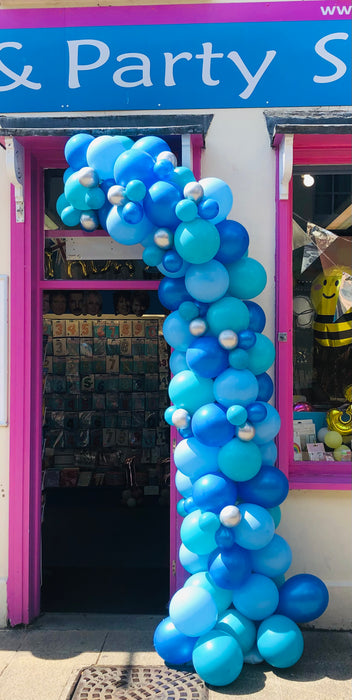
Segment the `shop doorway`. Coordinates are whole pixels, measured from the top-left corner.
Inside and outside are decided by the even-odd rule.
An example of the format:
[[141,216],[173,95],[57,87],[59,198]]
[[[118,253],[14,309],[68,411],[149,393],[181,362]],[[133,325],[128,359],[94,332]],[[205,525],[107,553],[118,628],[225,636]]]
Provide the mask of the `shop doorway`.
[[43,316],[42,563],[41,611],[113,613],[165,613],[169,598],[170,522],[170,434],[162,415],[168,403],[168,347],[161,333],[165,310],[160,304],[156,290],[108,289],[88,289],[69,290],[57,288],[43,293]]

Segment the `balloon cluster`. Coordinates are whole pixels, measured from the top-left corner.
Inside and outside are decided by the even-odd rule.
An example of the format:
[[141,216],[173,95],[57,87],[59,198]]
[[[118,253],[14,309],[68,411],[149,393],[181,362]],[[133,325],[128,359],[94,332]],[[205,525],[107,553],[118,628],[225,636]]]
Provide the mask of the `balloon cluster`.
[[177,167],[176,159],[164,140],[149,135],[134,142],[125,137],[78,134],[66,143],[65,154],[70,167],[65,175],[65,191],[58,201],[58,210],[64,223],[92,231],[100,223],[118,243],[130,245],[142,242],[144,261],[164,272],[159,289],[159,300],[170,312],[163,325],[164,338],[174,350],[169,363],[173,376],[168,389],[172,404],[165,412],[166,421],[177,428],[182,438],[175,449],[176,487],[182,497],[177,506],[182,519],[179,559],[190,577],[171,599],[168,617],[158,625],[153,639],[156,650],[168,665],[192,664],[201,678],[213,685],[229,685],[240,673],[244,662],[257,663],[264,660],[279,669],[293,665],[303,652],[303,637],[297,623],[308,622],[320,616],[329,602],[325,583],[311,574],[300,574],[285,580],[284,575],[292,561],[289,544],[275,531],[281,519],[280,506],[288,494],[288,480],[275,464],[277,454],[274,439],[281,425],[277,411],[269,403],[274,387],[268,371],[274,360],[274,345],[262,332],[266,321],[262,308],[253,300],[266,286],[266,274],[262,265],[248,255],[249,236],[242,224],[227,218],[234,202],[229,185],[217,178],[206,178],[197,182],[190,168]]

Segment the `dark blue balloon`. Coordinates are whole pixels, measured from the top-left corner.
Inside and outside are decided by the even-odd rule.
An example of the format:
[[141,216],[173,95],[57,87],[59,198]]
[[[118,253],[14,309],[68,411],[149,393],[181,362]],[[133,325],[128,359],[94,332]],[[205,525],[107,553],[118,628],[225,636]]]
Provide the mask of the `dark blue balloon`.
[[288,480],[285,474],[277,468],[272,466],[263,465],[258,473],[251,479],[247,481],[238,482],[238,495],[241,500],[245,502],[249,502],[267,508],[271,508],[280,505],[285,499],[289,490],[289,485]]
[[262,332],[265,326],[266,322],[266,317],[264,312],[261,306],[255,302],[249,300],[245,300],[244,302],[248,308],[250,316],[249,329],[255,332],[260,333]]
[[274,386],[270,376],[266,372],[255,376],[258,382],[259,390],[257,398],[258,401],[268,402],[272,395],[274,390]]
[[248,248],[249,242],[249,238],[248,233],[244,227],[238,222],[226,219],[216,225],[220,235],[220,247],[215,257],[216,259],[225,264],[233,262],[239,259],[244,255]]
[[198,213],[201,218],[206,219],[213,219],[218,215],[219,211],[219,206],[218,202],[214,199],[210,198],[205,198],[198,204]]
[[255,345],[256,341],[256,336],[254,331],[248,330],[243,330],[238,333],[238,348],[242,349],[247,350],[251,348]]
[[220,446],[231,440],[235,433],[235,428],[227,419],[225,410],[215,403],[211,403],[201,406],[194,414],[192,420],[192,430],[195,437],[201,442],[210,446]]
[[170,183],[160,180],[153,184],[148,191],[144,200],[144,206],[145,214],[154,225],[161,227],[168,227],[174,229],[180,223],[178,218],[175,213],[175,208],[181,197],[179,190]]
[[234,543],[233,532],[232,533],[233,528],[229,528],[224,526],[220,526],[220,527],[215,534],[215,540],[217,545],[220,550],[225,549],[232,547]]
[[243,584],[251,572],[251,559],[250,552],[236,544],[230,548],[224,549],[219,553],[215,553],[215,556],[211,557],[209,561],[209,572],[214,581],[219,587],[227,589],[232,589]]
[[265,405],[259,402],[255,402],[246,407],[248,419],[251,423],[261,422],[265,419],[267,415],[267,411]]
[[190,496],[184,499],[183,507],[186,513],[188,514],[197,509],[197,505],[196,505],[192,496]]
[[192,492],[193,500],[197,507],[203,510],[208,510],[218,512],[224,507],[228,505],[232,505],[236,502],[237,496],[237,488],[234,482],[227,478],[219,472],[215,473],[211,473],[201,477],[194,482]]
[[159,300],[164,307],[173,311],[177,310],[181,303],[185,301],[192,301],[192,298],[186,290],[184,277],[174,278],[165,277],[161,280],[158,291]]
[[186,428],[179,429],[179,432],[182,438],[186,439],[192,437],[193,437],[193,433],[190,427]]
[[321,579],[311,574],[298,574],[290,578],[280,587],[279,594],[279,604],[276,613],[284,615],[298,623],[304,623],[312,621],[321,616],[327,607],[329,600],[329,596],[327,588]]
[[197,637],[189,637],[178,631],[170,617],[166,617],[157,627],[154,634],[154,647],[161,658],[167,663],[173,665],[182,665],[191,661],[193,649],[197,641]]
[[169,250],[165,252],[162,261],[163,265],[168,272],[178,272],[181,268],[183,264],[183,260],[179,254],[174,250]]
[[228,352],[222,348],[215,337],[209,336],[205,336],[197,339],[190,345],[186,352],[186,360],[189,368],[198,374],[202,377],[213,378],[225,370],[228,366]]

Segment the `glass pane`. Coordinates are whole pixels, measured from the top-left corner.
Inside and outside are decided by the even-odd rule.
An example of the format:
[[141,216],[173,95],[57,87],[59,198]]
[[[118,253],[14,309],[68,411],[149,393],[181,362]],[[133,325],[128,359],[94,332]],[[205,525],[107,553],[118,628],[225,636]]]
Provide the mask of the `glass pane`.
[[352,215],[351,211],[352,175],[345,173],[329,173],[328,168],[325,174],[309,171],[305,174],[295,174],[293,180],[293,257],[292,261],[293,289],[293,382],[294,460],[331,461],[351,460],[352,421],[351,416],[352,373]]

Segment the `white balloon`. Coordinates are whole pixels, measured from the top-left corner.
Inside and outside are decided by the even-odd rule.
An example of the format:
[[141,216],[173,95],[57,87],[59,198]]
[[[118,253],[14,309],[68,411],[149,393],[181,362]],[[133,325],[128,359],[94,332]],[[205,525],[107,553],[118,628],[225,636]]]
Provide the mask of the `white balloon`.
[[242,515],[238,507],[234,505],[224,506],[219,515],[220,522],[226,527],[231,528],[237,526],[241,520]]

